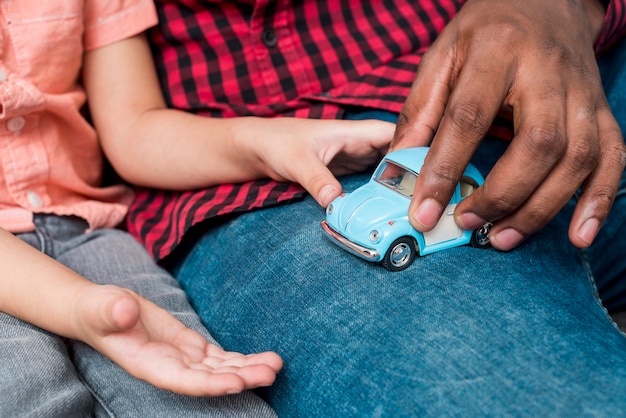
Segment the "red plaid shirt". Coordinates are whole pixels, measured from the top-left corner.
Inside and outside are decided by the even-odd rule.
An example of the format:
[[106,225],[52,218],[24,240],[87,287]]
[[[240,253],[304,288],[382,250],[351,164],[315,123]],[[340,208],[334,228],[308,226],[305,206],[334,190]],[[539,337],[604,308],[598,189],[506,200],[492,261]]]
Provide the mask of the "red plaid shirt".
[[[465,0],[410,1],[406,0],[368,1],[260,0],[256,1],[156,0],[160,23],[150,34],[158,70],[167,102],[173,107],[209,117],[261,116],[266,117],[289,116],[308,118],[342,118],[345,106],[357,106],[399,112],[408,93],[422,55],[463,4]],[[304,191],[297,185],[266,180],[241,184],[229,184],[186,192],[137,189],[136,200],[130,209],[127,225],[130,232],[146,246],[155,259],[162,259],[171,253],[191,227],[209,218],[273,205],[304,196]],[[597,45],[604,48],[621,33],[625,27],[624,0],[611,1],[605,27]],[[509,124],[497,131],[499,137],[510,138]]]

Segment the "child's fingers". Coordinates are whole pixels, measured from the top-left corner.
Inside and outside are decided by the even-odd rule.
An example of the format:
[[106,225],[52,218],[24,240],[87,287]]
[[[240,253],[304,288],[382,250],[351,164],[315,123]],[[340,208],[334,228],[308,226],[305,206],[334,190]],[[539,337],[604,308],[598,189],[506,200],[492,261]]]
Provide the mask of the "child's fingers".
[[200,370],[187,369],[178,379],[168,379],[168,382],[161,387],[180,394],[190,396],[219,396],[239,393],[247,389],[271,386],[274,382],[277,374],[269,367],[265,365],[254,365],[234,370],[223,370],[217,369],[211,372]]
[[309,158],[304,158],[295,170],[294,177],[296,181],[302,185],[312,196],[316,200],[320,206],[325,207],[334,199],[341,194],[342,188],[340,184],[328,168],[314,155]]
[[146,381],[161,389],[167,390],[181,395],[190,396],[218,396],[239,393],[248,388],[244,379],[236,373],[231,372],[227,373],[216,374],[205,370],[187,369],[178,373],[167,373],[161,364],[161,369],[157,372],[152,372],[150,375],[139,377]]
[[283,366],[283,360],[278,354],[274,352],[269,351],[256,354],[246,356],[246,360],[245,365],[264,364],[268,366],[273,370],[277,372],[281,370]]
[[204,364],[215,367],[219,365],[242,367],[261,364],[269,366],[273,370],[277,372],[283,367],[283,362],[280,356],[274,352],[269,351],[255,354],[244,355],[240,353],[227,351],[213,344],[207,344],[206,357]]
[[[222,352],[229,358],[225,360],[221,357],[222,353],[218,353],[218,358],[208,356],[202,363],[188,363],[183,359],[176,356],[162,356],[163,350],[158,350],[161,354],[154,352],[155,357],[150,362],[144,361],[140,370],[137,371],[137,377],[147,381],[160,388],[172,391],[179,394],[193,396],[218,396],[242,392],[243,390],[272,385],[282,365],[282,360],[274,353],[262,353],[258,355],[254,354],[245,356],[237,353]],[[152,355],[147,353],[148,358]],[[277,358],[279,364],[275,363]],[[156,363],[159,367],[155,368]]]

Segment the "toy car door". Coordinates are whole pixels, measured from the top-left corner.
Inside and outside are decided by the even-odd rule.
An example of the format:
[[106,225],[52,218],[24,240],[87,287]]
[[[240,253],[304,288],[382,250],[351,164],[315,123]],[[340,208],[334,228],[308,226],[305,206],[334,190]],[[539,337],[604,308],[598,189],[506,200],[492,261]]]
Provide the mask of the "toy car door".
[[463,232],[463,231],[456,223],[454,219],[454,211],[459,199],[459,186],[457,185],[455,192],[450,202],[445,209],[437,225],[430,231],[423,233],[424,239],[426,246],[434,245],[443,242],[460,238]]

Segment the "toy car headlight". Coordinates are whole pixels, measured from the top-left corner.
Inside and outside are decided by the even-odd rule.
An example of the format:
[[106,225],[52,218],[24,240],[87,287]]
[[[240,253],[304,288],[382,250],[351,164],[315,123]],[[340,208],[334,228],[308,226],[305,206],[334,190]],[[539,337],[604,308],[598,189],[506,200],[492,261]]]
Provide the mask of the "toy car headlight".
[[334,207],[332,203],[328,205],[326,211],[327,215],[332,215],[333,211],[334,211]]
[[379,232],[376,230],[372,230],[369,235],[369,239],[373,242],[377,242],[379,240],[380,236]]

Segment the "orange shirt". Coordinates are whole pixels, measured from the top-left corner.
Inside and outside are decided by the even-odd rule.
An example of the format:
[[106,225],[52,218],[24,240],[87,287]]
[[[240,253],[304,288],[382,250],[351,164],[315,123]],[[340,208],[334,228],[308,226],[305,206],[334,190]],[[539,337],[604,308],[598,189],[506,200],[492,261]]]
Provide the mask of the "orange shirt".
[[153,0],[0,0],[0,226],[14,233],[33,230],[33,213],[52,213],[62,215],[74,215],[87,219],[91,229],[115,226],[122,221],[132,197],[130,190],[122,186],[100,188],[103,160],[95,131],[80,113],[86,99],[84,90],[79,83],[83,54],[87,51],[102,47],[135,35],[157,23]]

